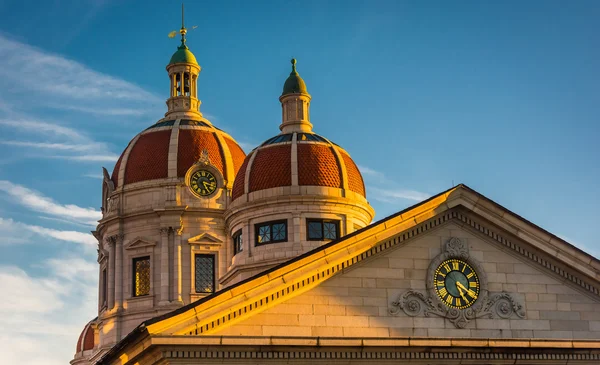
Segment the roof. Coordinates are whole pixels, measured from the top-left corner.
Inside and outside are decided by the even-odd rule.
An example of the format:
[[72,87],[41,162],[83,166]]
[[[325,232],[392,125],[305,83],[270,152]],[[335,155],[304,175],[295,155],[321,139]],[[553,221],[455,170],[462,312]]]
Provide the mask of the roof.
[[194,55],[189,49],[186,45],[183,44],[178,47],[177,51],[173,54],[170,60],[169,65],[179,63],[187,63],[191,64],[198,65],[197,61]]
[[290,94],[308,94],[305,82],[300,76],[296,70],[296,59],[291,59],[292,67],[292,71],[289,76],[285,81],[283,89],[282,96]]
[[595,286],[600,282],[600,261],[540,227],[521,217],[465,185],[460,184],[419,203],[378,221],[360,230],[324,245],[204,298],[161,316],[150,319],[141,324],[114,347],[101,359],[100,363],[114,355],[146,333],[150,333],[149,328],[162,322],[190,311],[194,315],[189,318],[199,319],[206,308],[202,308],[203,304],[212,308],[213,304],[227,306],[233,304],[236,297],[249,295],[253,298],[260,296],[255,287],[262,286],[269,287],[269,282],[280,281],[293,283],[292,270],[302,271],[305,266],[319,265],[319,261],[332,262],[347,254],[362,254],[356,245],[365,242],[373,253],[381,251],[380,244],[388,238],[402,233],[438,215],[440,211],[461,207],[491,220],[495,218],[500,223],[513,226],[512,230],[519,238],[576,271],[591,279]]

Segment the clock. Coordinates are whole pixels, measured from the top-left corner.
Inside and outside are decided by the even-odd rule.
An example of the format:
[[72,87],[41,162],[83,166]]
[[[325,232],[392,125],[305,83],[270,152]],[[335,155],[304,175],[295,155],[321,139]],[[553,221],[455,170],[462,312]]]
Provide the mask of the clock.
[[198,170],[193,173],[190,177],[189,184],[192,191],[198,195],[204,197],[208,196],[212,194],[216,191],[217,187],[217,181],[213,173],[207,170]]
[[434,287],[437,294],[444,304],[452,308],[463,309],[472,306],[478,298],[480,289],[480,282],[477,274],[473,268],[463,260],[457,259],[448,259],[439,264],[435,271],[434,278]]

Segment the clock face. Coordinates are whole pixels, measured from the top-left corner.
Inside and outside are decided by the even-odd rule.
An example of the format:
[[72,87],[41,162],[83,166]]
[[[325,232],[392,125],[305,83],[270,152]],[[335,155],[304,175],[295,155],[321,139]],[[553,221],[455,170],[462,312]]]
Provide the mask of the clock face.
[[441,299],[447,306],[459,309],[467,308],[474,304],[479,295],[480,287],[479,279],[474,269],[464,261],[456,259],[450,259],[443,262],[437,267],[434,277],[434,285],[436,292]]
[[191,175],[190,180],[190,186],[193,191],[197,194],[201,196],[208,196],[215,192],[217,185],[217,181],[214,175],[210,172],[206,170],[198,170]]

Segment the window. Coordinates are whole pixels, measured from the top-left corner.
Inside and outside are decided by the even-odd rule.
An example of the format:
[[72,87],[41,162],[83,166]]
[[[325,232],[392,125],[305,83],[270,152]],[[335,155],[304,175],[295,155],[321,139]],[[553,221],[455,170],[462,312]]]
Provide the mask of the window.
[[210,254],[195,254],[195,289],[196,293],[214,293],[215,289],[215,256]]
[[101,295],[101,299],[102,307],[106,306],[107,304],[107,272],[106,268],[102,270],[101,284],[102,283]]
[[243,251],[243,249],[242,230],[240,228],[233,236],[233,247],[234,255],[242,251]]
[[135,258],[133,260],[133,289],[134,296],[144,296],[150,294],[150,256]]
[[307,219],[307,240],[332,240],[336,239],[340,237],[339,230],[339,221],[333,220]]
[[262,223],[255,225],[256,241],[256,246],[272,243],[281,242],[287,241],[287,221],[278,221]]

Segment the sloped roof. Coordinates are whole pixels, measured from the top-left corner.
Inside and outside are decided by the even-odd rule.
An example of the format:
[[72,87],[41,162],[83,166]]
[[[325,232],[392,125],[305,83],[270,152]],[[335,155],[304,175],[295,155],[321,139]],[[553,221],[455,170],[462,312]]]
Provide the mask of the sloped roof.
[[[164,315],[147,320],[140,325],[107,353],[100,362],[113,356],[145,333],[160,332],[162,322],[171,322],[175,317],[183,315],[187,318],[201,318],[204,313],[209,317],[212,304],[233,307],[240,302],[240,297],[247,301],[264,294],[256,289],[261,286],[269,290],[279,283],[292,283],[295,278],[292,274],[315,269],[321,263],[331,264],[337,262],[344,268],[361,260],[358,255],[366,257],[390,247],[388,239],[421,224],[445,211],[459,206],[490,220],[520,239],[587,278],[587,282],[573,282],[597,295],[600,282],[600,261],[594,257],[489,199],[464,184],[460,184],[399,212],[378,221],[360,230],[324,245],[270,269]],[[539,263],[558,273],[552,264],[542,259]],[[329,275],[321,275],[322,280],[326,280],[336,272]],[[346,260],[352,254],[354,259]],[[342,255],[346,261],[340,261]]]

